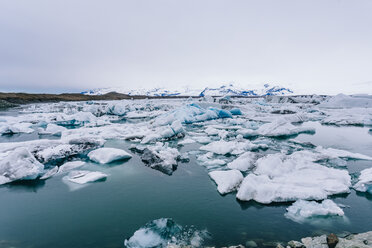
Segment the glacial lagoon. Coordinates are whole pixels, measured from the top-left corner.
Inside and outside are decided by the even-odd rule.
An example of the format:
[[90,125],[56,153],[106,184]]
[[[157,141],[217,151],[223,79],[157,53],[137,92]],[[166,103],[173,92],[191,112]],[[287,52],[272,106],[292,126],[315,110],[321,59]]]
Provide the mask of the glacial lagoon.
[[[343,156],[339,158],[331,157],[315,162],[323,166],[345,171],[350,175],[351,183],[349,192],[329,194],[326,198],[337,204],[344,212],[343,216],[328,215],[311,217],[298,222],[286,217],[287,208],[294,204],[292,199],[263,204],[254,200],[242,201],[236,198],[236,190],[223,196],[218,192],[216,184],[207,173],[216,170],[227,170],[226,164],[236,159],[241,153],[233,154],[237,147],[226,154],[211,153],[209,157],[211,163],[202,159],[207,152],[200,147],[219,140],[248,142],[267,146],[251,150],[261,158],[276,153],[290,154],[298,150],[313,150],[319,147],[337,149],[354,154],[361,154],[372,157],[372,136],[367,122],[351,125],[324,123],[325,119],[336,115],[333,110],[321,109],[316,105],[306,103],[294,104],[288,103],[282,104],[259,101],[255,102],[250,101],[248,107],[234,100],[219,104],[195,101],[199,108],[213,107],[227,110],[238,106],[244,114],[227,118],[208,118],[196,121],[181,121],[184,134],[149,138],[149,143],[140,144],[150,134],[139,135],[136,129],[146,122],[141,132],[147,128],[156,133],[167,133],[158,128],[168,126],[167,122],[155,125],[160,116],[169,117],[169,113],[190,104],[189,100],[162,100],[155,109],[145,107],[154,103],[130,101],[125,102],[128,106],[142,105],[130,109],[111,109],[110,115],[99,112],[93,103],[69,103],[69,112],[63,104],[40,104],[2,112],[0,118],[5,123],[28,122],[33,132],[14,132],[0,135],[2,159],[13,144],[25,141],[24,146],[33,149],[39,145],[27,143],[37,140],[50,140],[51,146],[71,135],[74,139],[98,136],[104,140],[100,146],[122,149],[131,154],[133,158],[105,164],[93,163],[85,154],[79,154],[56,160],[44,160],[45,171],[54,166],[59,166],[68,160],[80,160],[86,163],[78,170],[98,171],[108,175],[105,179],[85,184],[75,184],[66,180],[66,173],[56,174],[49,179],[17,180],[0,186],[0,247],[124,247],[124,241],[129,239],[138,230],[151,221],[168,217],[193,235],[197,229],[202,235],[199,246],[222,246],[244,244],[252,239],[260,246],[270,246],[277,242],[286,242],[325,233],[363,232],[372,230],[372,195],[367,192],[358,192],[353,188],[361,171],[372,167],[372,161]],[[284,106],[302,115],[303,121],[293,122],[293,126],[316,131],[278,135],[250,134],[246,137],[237,126],[255,131],[265,123],[270,123],[279,118],[286,118],[295,114],[268,114]],[[155,145],[166,146],[175,149],[187,159],[178,159],[171,173],[152,168],[141,160],[141,148]],[[91,120],[82,122],[77,125],[67,125],[65,116],[90,111],[94,114]],[[66,127],[60,135],[40,134],[40,130],[45,129],[49,122]],[[122,126],[134,125],[122,136],[117,135],[122,131],[102,130],[112,125],[118,130]],[[351,114],[361,113],[348,109],[351,121],[360,118]],[[244,177],[255,171],[254,164],[252,169],[242,172]],[[86,130],[98,128],[102,129],[88,135]],[[187,139],[195,139],[193,143],[178,144]],[[209,127],[216,128],[216,132],[204,132]],[[215,159],[224,160],[225,164],[218,164]],[[367,111],[365,115],[367,119],[372,116]],[[128,133],[137,133],[130,138]],[[28,115],[25,119],[16,119]],[[76,130],[85,130],[71,134]],[[42,120],[37,115],[44,116]]]

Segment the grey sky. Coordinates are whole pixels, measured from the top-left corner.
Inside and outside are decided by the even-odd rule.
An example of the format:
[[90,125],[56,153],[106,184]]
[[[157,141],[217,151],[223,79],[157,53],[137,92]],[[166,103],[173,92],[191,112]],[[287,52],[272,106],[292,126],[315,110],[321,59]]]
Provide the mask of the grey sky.
[[223,82],[234,82],[242,86],[266,82],[273,82],[311,93],[352,93],[359,92],[372,93],[372,0],[241,0],[178,0],[140,0],[124,1],[107,0],[103,1],[91,0],[0,0],[0,90],[7,91],[50,92],[75,91],[99,87],[122,87],[129,88],[165,86],[174,88],[182,84],[200,88],[209,85],[217,85]]

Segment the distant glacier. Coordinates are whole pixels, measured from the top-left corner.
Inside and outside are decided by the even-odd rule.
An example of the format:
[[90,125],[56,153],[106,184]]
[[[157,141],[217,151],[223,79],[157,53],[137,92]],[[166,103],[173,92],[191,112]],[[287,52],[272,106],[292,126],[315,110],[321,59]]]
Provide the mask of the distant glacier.
[[135,96],[135,95],[156,96],[222,96],[255,96],[278,95],[289,95],[294,94],[294,91],[288,88],[280,86],[275,85],[265,84],[261,86],[247,87],[244,88],[235,86],[234,84],[225,84],[215,88],[211,87],[206,87],[203,89],[194,89],[186,88],[174,90],[169,89],[162,87],[155,88],[151,89],[140,89],[130,90],[122,88],[117,87],[113,88],[101,88],[85,91],[80,93],[87,95],[101,95],[106,94],[110,92],[115,92]]

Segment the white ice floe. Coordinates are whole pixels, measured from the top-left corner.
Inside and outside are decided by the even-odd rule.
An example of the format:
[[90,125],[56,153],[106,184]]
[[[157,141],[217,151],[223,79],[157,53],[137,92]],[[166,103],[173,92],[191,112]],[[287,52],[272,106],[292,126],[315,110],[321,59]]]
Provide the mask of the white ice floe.
[[18,123],[14,123],[0,122],[0,135],[9,134],[9,135],[19,133],[31,133],[35,131],[35,130],[31,128],[32,124],[33,123],[26,123],[22,122]]
[[315,151],[329,158],[347,158],[361,160],[372,160],[372,157],[358,153],[355,153],[343,150],[331,148],[324,148],[320,146],[318,147],[316,147]]
[[35,179],[43,173],[44,169],[44,165],[37,161],[35,157],[25,148],[18,148],[6,154],[3,154],[0,160],[0,185],[3,184],[18,180],[30,180]]
[[204,146],[200,147],[200,151],[201,150],[212,152],[216,154],[225,155],[231,153],[234,149],[234,145],[232,144],[236,144],[234,142],[230,142],[222,140],[218,141],[215,141],[208,144]]
[[92,161],[103,164],[109,163],[120,160],[127,159],[129,159],[133,156],[121,149],[103,147],[105,148],[100,148],[90,152],[88,156]]
[[183,145],[195,143],[196,141],[195,140],[190,138],[185,138],[187,139],[184,139],[178,142],[179,145]]
[[217,185],[217,190],[218,190],[220,194],[226,194],[236,190],[239,186],[244,178],[242,174],[239,170],[228,170],[226,171],[215,171],[209,172],[209,175],[212,179]]
[[260,135],[265,136],[271,137],[288,136],[294,135],[302,133],[315,133],[315,129],[311,127],[307,127],[295,126],[289,122],[283,119],[279,119],[270,123],[262,124],[264,125],[260,126],[256,132]]
[[216,153],[214,154],[224,155],[231,154],[238,155],[244,153],[244,152],[261,148],[263,149],[267,148],[267,145],[261,144],[255,144],[251,142],[248,140],[244,140],[237,138],[236,140],[232,141],[223,141],[225,140],[214,141],[208,144],[201,147],[200,146],[200,150],[211,152]]
[[291,201],[300,199],[313,200],[317,200],[326,199],[328,195],[350,192],[351,178],[347,171],[326,167],[315,163],[296,155],[271,154],[259,159],[256,163],[256,167],[253,173],[248,175],[243,181],[237,194],[237,198],[245,201],[254,200],[258,202],[267,204],[273,202],[280,202]]
[[46,171],[43,176],[40,177],[40,179],[44,180],[50,178],[56,174],[57,174],[59,168],[57,167],[59,166],[57,166],[53,167],[53,168]]
[[70,161],[65,163],[59,167],[58,171],[59,175],[60,173],[64,173],[71,170],[81,167],[86,163],[82,161]]
[[357,183],[353,186],[355,190],[362,192],[367,192],[371,194],[372,194],[372,168],[370,168],[362,170]]
[[299,200],[295,202],[289,207],[287,209],[286,217],[296,222],[303,223],[306,219],[314,217],[339,216],[344,216],[344,211],[335,203],[331,200],[327,199],[322,202],[318,203],[315,201],[311,201]]
[[101,172],[97,171],[75,170],[77,171],[72,171],[63,179],[65,179],[71,182],[79,184],[85,184],[87,183],[99,181],[104,179],[107,178],[107,175]]
[[67,128],[61,126],[55,125],[57,124],[50,123],[50,125],[49,123],[45,129],[46,130],[42,129],[39,130],[39,134],[47,134],[57,136],[61,136],[62,132],[67,130]]
[[228,163],[227,167],[231,169],[236,169],[240,171],[246,171],[252,168],[253,167],[257,157],[256,153],[249,151],[244,153],[234,160],[232,162]]

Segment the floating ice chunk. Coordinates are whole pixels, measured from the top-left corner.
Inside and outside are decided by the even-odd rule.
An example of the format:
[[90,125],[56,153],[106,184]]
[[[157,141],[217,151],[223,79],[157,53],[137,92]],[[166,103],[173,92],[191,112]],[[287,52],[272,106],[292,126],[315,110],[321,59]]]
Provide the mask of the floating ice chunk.
[[58,170],[58,173],[63,173],[80,167],[84,165],[86,163],[82,161],[70,161],[72,162],[67,162],[60,166]]
[[3,184],[18,180],[30,180],[35,179],[43,173],[44,169],[44,165],[37,161],[35,157],[25,148],[16,148],[16,149],[8,153],[0,159],[0,185]]
[[232,152],[234,150],[234,146],[232,144],[235,142],[229,142],[222,140],[218,141],[215,141],[201,147],[200,146],[200,150],[202,150],[212,152],[216,154],[225,155]]
[[271,154],[257,160],[256,165],[255,174],[249,174],[243,181],[237,194],[238,199],[247,201],[254,200],[258,202],[267,204],[273,202],[280,202],[291,201],[299,199],[314,200],[326,199],[328,195],[350,192],[351,180],[350,176],[346,170],[342,170],[326,167],[312,162],[307,159],[302,159],[301,156],[295,156],[280,154]]
[[242,115],[242,113],[240,109],[238,108],[234,108],[230,110],[231,114],[234,115]]
[[32,124],[33,123],[22,123],[24,122],[18,123],[12,123],[0,122],[0,135],[3,134],[10,134],[8,135],[19,133],[30,133],[34,132],[34,129],[31,128]]
[[299,127],[295,126],[288,122],[280,119],[273,122],[264,124],[258,128],[257,132],[259,135],[271,137],[287,136],[294,135],[302,133],[315,133],[315,129],[311,127]]
[[361,171],[361,173],[358,179],[358,182],[354,185],[354,189],[361,192],[367,192],[371,194],[372,194],[372,168],[368,168]]
[[129,159],[133,156],[121,149],[113,148],[108,148],[104,147],[106,148],[100,148],[90,152],[88,156],[92,161],[103,164],[110,163],[118,160]]
[[79,184],[86,184],[86,183],[99,181],[104,179],[107,178],[107,175],[101,172],[97,171],[92,171],[79,170],[75,171],[72,171],[64,178],[71,182]]
[[246,171],[252,168],[256,159],[256,154],[253,152],[252,152],[249,151],[244,153],[234,160],[232,162],[228,163],[227,167],[231,169],[236,169],[240,171]]
[[209,176],[214,180],[217,185],[217,190],[218,190],[220,194],[226,194],[236,190],[239,186],[244,178],[242,174],[239,170],[228,170],[226,171],[213,171],[209,173]]
[[206,231],[200,231],[190,228],[184,228],[176,223],[171,219],[165,218],[161,218],[147,223],[147,224],[135,232],[131,238],[124,240],[124,246],[128,248],[147,248],[156,247],[160,248],[173,247],[201,247],[205,238],[208,236]]
[[193,139],[197,142],[201,144],[207,144],[211,142],[212,141],[211,138],[204,136],[195,136],[191,138]]
[[[96,145],[91,143],[85,143],[85,142],[81,144],[67,144],[51,145],[47,147],[35,147],[35,149],[33,152],[38,160],[44,163],[60,163],[69,158],[75,156],[77,156],[83,153],[88,149],[96,147]],[[74,141],[71,142],[74,143]]]
[[180,157],[180,153],[179,152],[176,148],[172,148],[159,142],[154,146],[148,146],[143,150],[143,154],[141,156],[141,160],[148,166],[152,168],[160,171],[169,175],[171,175],[173,172],[177,167],[177,161]]
[[343,210],[335,203],[331,200],[327,199],[320,203],[313,201],[298,200],[289,207],[287,209],[286,217],[296,222],[302,223],[307,219],[313,217],[336,215],[337,216],[344,216]]
[[[166,134],[164,133],[160,134],[156,133],[152,133],[147,135],[142,139],[141,144],[145,144],[154,143],[159,140],[164,136],[161,136]],[[172,133],[171,129],[170,132]]]
[[186,138],[186,139],[181,140],[183,141],[178,142],[179,145],[191,144],[197,142],[195,140],[190,138]]
[[348,151],[331,148],[324,148],[320,146],[314,150],[330,158],[348,158],[353,159],[368,160],[372,160],[372,157],[358,153],[353,153]]
[[67,130],[67,128],[60,126],[50,123],[52,124],[48,124],[45,130],[40,129],[39,134],[48,134],[56,136],[61,136],[62,132],[66,130]]
[[55,175],[56,174],[57,174],[59,168],[57,167],[59,166],[56,166],[51,169],[47,171],[46,172],[42,177],[39,178],[43,180],[44,180],[49,178]]

